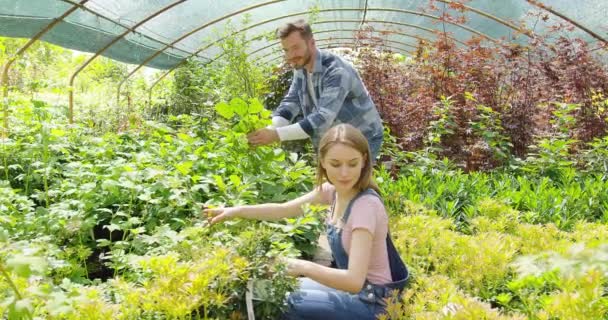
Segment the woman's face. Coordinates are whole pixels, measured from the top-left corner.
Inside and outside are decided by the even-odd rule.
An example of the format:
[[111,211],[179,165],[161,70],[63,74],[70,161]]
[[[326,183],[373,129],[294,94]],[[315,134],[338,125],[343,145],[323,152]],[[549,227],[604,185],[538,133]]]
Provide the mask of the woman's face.
[[328,150],[321,164],[325,170],[330,183],[334,185],[337,191],[347,191],[352,189],[359,180],[363,168],[365,164],[363,155],[357,150],[349,146],[342,144],[336,144]]

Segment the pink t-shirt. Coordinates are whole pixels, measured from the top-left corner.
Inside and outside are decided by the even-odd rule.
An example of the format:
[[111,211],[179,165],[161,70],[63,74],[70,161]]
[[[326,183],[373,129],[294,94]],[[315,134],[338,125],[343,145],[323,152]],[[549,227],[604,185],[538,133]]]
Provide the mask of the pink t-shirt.
[[[342,242],[347,255],[350,251],[350,247],[353,230],[360,228],[367,230],[373,235],[372,249],[368,270],[367,278],[371,283],[378,284],[385,284],[392,281],[386,243],[386,239],[388,231],[388,217],[382,201],[376,195],[364,195],[355,200],[351,207],[351,213],[346,223],[343,227],[342,236]],[[335,192],[335,187],[329,183],[324,183],[321,190],[322,196],[322,201],[326,204],[331,205],[333,201]],[[331,213],[326,220],[330,221]]]

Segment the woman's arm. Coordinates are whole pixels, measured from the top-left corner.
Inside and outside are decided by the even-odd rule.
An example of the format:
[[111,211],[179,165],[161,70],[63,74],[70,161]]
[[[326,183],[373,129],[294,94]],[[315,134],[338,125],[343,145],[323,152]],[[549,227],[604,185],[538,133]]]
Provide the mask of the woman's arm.
[[352,231],[351,248],[349,254],[349,264],[347,270],[326,267],[309,261],[294,259],[288,259],[288,269],[289,273],[295,276],[306,276],[326,286],[353,293],[358,293],[362,288],[366,279],[371,253],[373,236],[367,229],[359,228]]
[[294,217],[303,214],[303,206],[308,203],[313,204],[317,204],[321,203],[321,191],[316,186],[314,190],[296,199],[280,204],[272,203],[224,208],[204,209],[203,212],[210,220],[211,225],[225,220],[237,217],[247,219],[266,220],[277,220],[283,218]]

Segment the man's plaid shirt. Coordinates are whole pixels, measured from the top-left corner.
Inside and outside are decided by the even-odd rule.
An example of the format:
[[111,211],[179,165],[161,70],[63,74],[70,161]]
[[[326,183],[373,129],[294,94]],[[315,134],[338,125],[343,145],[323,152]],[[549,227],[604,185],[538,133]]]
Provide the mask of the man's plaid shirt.
[[342,123],[348,123],[361,130],[369,141],[383,136],[383,128],[381,118],[359,75],[352,65],[333,53],[322,50],[317,50],[316,59],[312,76],[312,81],[317,102],[316,107],[308,92],[307,83],[308,74],[304,68],[295,70],[290,88],[287,94],[273,114],[273,116],[280,116],[292,122],[302,113],[303,118],[298,122],[304,131],[310,136],[316,150],[321,137],[330,127]]

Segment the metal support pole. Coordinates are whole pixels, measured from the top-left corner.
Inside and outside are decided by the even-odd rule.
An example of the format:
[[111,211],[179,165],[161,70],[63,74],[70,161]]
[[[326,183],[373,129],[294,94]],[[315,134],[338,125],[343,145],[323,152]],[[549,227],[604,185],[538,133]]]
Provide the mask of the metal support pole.
[[[9,82],[8,76],[9,70],[12,64],[34,43],[55,26],[73,12],[78,9],[79,5],[75,5],[65,12],[58,18],[54,18],[52,22],[42,29],[11,57],[8,59],[7,63],[3,66],[2,75],[0,79],[0,86],[3,92],[3,113],[4,117],[3,124],[4,122],[2,136],[4,138],[8,137],[9,127],[8,116],[9,118],[8,92]],[[78,4],[82,5],[89,0],[83,0]]]
[[180,0],[172,3],[153,13],[144,19],[140,21],[134,25],[128,28],[121,34],[115,38],[101,49],[99,50],[79,67],[73,73],[70,77],[69,84],[69,122],[73,124],[73,112],[74,102],[73,104],[74,96],[74,83],[76,76],[94,60],[109,48],[117,42],[122,39],[128,34],[135,31],[139,27],[151,19],[181,3],[185,2],[187,0]]
[[[391,8],[367,8],[367,5],[365,9],[365,15],[369,11],[385,11],[417,15],[422,16],[436,20],[440,20],[440,17],[423,13],[425,12]],[[189,58],[205,50],[220,41],[225,40],[225,37],[211,43],[204,47],[198,50],[192,55],[186,58],[165,73],[151,85],[149,94],[151,97],[151,93],[155,86],[171,72],[176,68],[182,65]],[[304,11],[266,20],[247,27],[232,34],[233,35],[243,32],[257,26],[285,18],[313,13],[313,11]],[[498,42],[494,39],[485,34],[461,24],[451,22],[447,22],[449,23],[481,36],[489,41]],[[432,32],[434,31],[420,26],[404,23],[387,21],[367,20],[367,22],[382,23],[389,23],[417,28]],[[331,8],[329,9],[323,9],[314,11],[315,12],[352,11],[361,11],[361,8]],[[354,22],[361,23],[363,20],[337,20],[333,21],[321,21],[314,23],[317,24],[331,22]],[[220,57],[215,57],[215,58],[210,61],[212,62]],[[458,43],[463,43],[455,39],[454,39]],[[483,16],[489,16],[487,13]]]
[[[261,7],[272,4],[287,1],[285,0],[273,0],[246,7],[213,20],[202,25],[190,31],[176,39],[171,42],[170,45],[173,45],[179,42],[197,32],[205,28],[218,22],[239,14]],[[166,46],[155,53],[146,59],[137,67],[133,70],[118,84],[117,91],[117,103],[120,99],[120,93],[122,85],[127,81],[129,77],[133,75],[136,72],[142,67],[167,49],[170,46]]]
[[540,1],[524,0],[534,6],[539,7],[537,8],[543,9],[557,16],[570,23],[589,34],[594,38],[608,45],[608,40],[602,37],[596,33],[582,25],[576,21],[555,10],[550,7],[543,4]]

